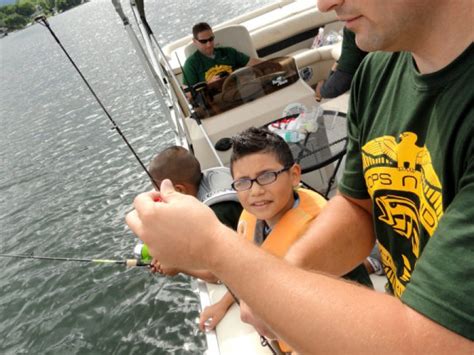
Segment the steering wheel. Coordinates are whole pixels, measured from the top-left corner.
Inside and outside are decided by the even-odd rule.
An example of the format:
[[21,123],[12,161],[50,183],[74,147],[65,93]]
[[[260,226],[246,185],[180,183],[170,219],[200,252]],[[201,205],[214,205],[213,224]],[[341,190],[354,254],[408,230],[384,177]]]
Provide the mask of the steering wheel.
[[260,78],[262,72],[256,67],[244,67],[236,70],[227,77],[223,83],[222,88],[222,95],[221,97],[224,102],[232,103],[240,99],[245,100],[257,94],[263,90]]

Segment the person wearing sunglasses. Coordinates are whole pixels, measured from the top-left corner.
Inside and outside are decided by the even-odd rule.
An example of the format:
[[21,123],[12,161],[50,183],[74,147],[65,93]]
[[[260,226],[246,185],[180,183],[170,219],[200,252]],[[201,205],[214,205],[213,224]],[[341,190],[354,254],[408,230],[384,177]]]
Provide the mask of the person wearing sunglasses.
[[190,56],[186,61],[183,68],[183,83],[189,87],[201,82],[205,82],[210,83],[220,79],[228,75],[237,69],[246,66],[251,66],[261,62],[255,58],[251,58],[247,55],[231,47],[215,47],[215,37],[212,29],[209,24],[202,22],[193,26],[193,42],[198,50]]
[[[244,209],[240,217],[238,228],[238,233],[270,253],[278,257],[283,257],[291,245],[306,231],[310,224],[318,215],[326,201],[319,193],[299,187],[301,176],[301,168],[294,160],[289,146],[280,136],[265,129],[251,127],[233,138],[233,149],[230,160],[230,166],[233,179],[232,187],[237,193],[238,198]],[[200,325],[202,329],[214,328],[235,300],[228,292],[220,301],[203,310],[200,319]],[[275,340],[275,336],[252,315],[250,310],[241,301],[241,314],[243,320],[252,324],[260,334]],[[371,287],[372,283],[366,270],[361,265],[352,272],[346,276],[350,279]],[[282,342],[278,342],[280,349],[285,353],[292,350]]]

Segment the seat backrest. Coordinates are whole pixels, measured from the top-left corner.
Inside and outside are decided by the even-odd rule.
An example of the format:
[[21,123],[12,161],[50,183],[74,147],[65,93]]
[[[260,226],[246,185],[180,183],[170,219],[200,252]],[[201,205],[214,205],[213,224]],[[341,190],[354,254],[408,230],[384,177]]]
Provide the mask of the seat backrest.
[[[232,25],[214,31],[215,39],[215,47],[231,47],[253,58],[258,58],[258,56],[249,33],[246,27],[241,25]],[[184,49],[184,53],[186,58],[193,54],[197,49],[193,42],[190,42]]]

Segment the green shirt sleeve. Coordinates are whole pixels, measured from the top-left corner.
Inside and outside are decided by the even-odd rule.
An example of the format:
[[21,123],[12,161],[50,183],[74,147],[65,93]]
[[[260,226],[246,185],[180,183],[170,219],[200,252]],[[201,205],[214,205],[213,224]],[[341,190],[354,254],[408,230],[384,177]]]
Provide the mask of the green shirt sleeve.
[[355,41],[355,34],[344,27],[343,32],[343,39],[342,46],[341,55],[338,61],[337,70],[353,75],[357,70],[360,64],[367,54],[368,53],[358,48]]
[[361,72],[365,71],[361,69],[355,76],[353,81],[347,118],[347,126],[348,142],[345,167],[342,179],[338,184],[338,188],[342,193],[357,199],[366,199],[370,197],[367,190],[365,179],[363,175],[363,168],[360,142],[361,140],[360,123],[357,115],[359,103],[360,92],[359,88],[364,85],[361,82]]
[[196,52],[188,58],[185,63],[183,69],[183,83],[188,86],[191,86],[201,81],[199,77],[199,70],[197,60],[197,52]]
[[243,53],[238,51],[233,48],[227,47],[228,51],[231,53],[234,58],[235,63],[236,65],[236,69],[239,68],[246,66],[250,59],[250,57]]

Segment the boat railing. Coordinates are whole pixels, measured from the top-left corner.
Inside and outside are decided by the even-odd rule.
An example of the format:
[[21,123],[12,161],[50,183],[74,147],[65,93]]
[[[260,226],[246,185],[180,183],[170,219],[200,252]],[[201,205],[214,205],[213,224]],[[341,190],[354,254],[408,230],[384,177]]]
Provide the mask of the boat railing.
[[154,34],[147,22],[144,13],[144,8],[138,8],[138,3],[144,6],[143,1],[138,2],[134,0],[130,0],[130,4],[137,24],[145,44],[145,46],[153,68],[160,78],[160,84],[163,88],[163,92],[167,105],[164,110],[168,109],[172,121],[178,132],[176,132],[182,143],[187,146],[185,127],[183,119],[191,114],[191,109],[183,91],[166,57],[163,52],[161,47]]
[[188,147],[188,142],[186,138],[186,129],[182,119],[187,115],[180,105],[176,94],[180,90],[170,86],[172,81],[177,79],[170,75],[172,71],[164,69],[162,63],[155,54],[154,47],[160,48],[156,40],[153,41],[152,32],[145,19],[140,13],[135,0],[131,0],[130,3],[134,17],[145,45],[145,49],[132,28],[128,18],[125,14],[119,0],[111,0],[119,16],[122,20],[127,33],[145,70],[146,74],[159,102],[163,112],[174,133],[177,144]]

